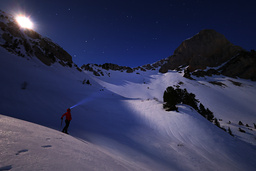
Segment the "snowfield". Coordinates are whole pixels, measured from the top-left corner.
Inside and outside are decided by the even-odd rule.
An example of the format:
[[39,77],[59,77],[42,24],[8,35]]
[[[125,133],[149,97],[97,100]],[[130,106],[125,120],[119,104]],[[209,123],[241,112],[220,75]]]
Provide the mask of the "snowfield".
[[0,170],[72,170],[134,170],[133,165],[124,162],[117,157],[100,149],[96,146],[85,141],[77,139],[55,130],[28,122],[0,115],[1,133],[1,145],[0,143],[1,153]]
[[[169,170],[250,170],[256,170],[256,129],[252,126],[256,121],[256,83],[248,80],[237,79],[220,76],[201,78],[190,80],[182,77],[182,73],[171,71],[165,74],[160,74],[157,70],[144,72],[138,71],[131,73],[103,70],[105,76],[97,77],[88,71],[80,72],[73,68],[64,67],[57,63],[49,67],[43,64],[35,58],[28,59],[12,55],[0,47],[0,77],[1,81],[0,116],[0,170]],[[168,112],[163,109],[163,94],[166,88],[175,85],[186,89],[190,92],[194,93],[203,105],[211,110],[220,121],[221,127],[230,128],[235,136],[233,137],[204,118],[189,106],[182,104],[178,105],[179,112]],[[60,118],[67,108],[72,107],[71,111],[73,119],[70,124],[69,130],[70,136],[60,132],[61,126]],[[223,86],[210,83],[210,81],[221,82]],[[83,84],[83,80],[89,80],[91,85]],[[246,133],[239,132],[237,128],[242,128]],[[243,122],[244,126],[238,124],[239,120]],[[233,84],[239,82],[240,86]]]

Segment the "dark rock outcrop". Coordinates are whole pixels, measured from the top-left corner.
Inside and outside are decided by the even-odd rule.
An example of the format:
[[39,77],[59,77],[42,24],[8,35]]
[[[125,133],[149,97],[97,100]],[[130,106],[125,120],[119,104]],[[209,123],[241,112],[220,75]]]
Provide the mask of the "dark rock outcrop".
[[106,71],[110,70],[123,72],[126,71],[128,73],[133,73],[134,71],[135,70],[131,68],[126,66],[120,66],[116,64],[108,63],[106,63],[101,65],[93,64],[87,64],[82,65],[81,69],[88,71],[93,72],[94,75],[97,76],[102,76],[100,75],[104,76],[104,74],[103,70],[105,70],[105,74],[109,75],[110,74]]
[[133,69],[129,67],[125,66],[120,66],[116,64],[108,63],[104,63],[106,64],[100,65],[98,66],[101,67],[101,68],[106,70],[123,71],[121,72],[126,71],[128,73],[132,73],[133,71]]
[[[102,76],[100,75],[104,76],[103,72],[99,69],[97,64],[93,65],[95,64],[86,64],[85,66],[85,64],[81,66],[81,69],[84,70],[88,71],[93,72],[94,75],[97,76]],[[97,70],[96,68],[97,66]]]
[[242,48],[234,45],[227,40],[223,35],[213,30],[202,30],[196,35],[191,38],[184,41],[175,51],[173,55],[168,58],[167,62],[161,67],[159,71],[163,73],[167,72],[169,70],[173,70],[177,68],[182,65],[189,66],[188,70],[191,72],[197,69],[204,69],[208,66],[211,67],[215,67],[229,60],[240,52]]
[[251,50],[250,52],[244,51],[240,52],[239,55],[236,56],[225,64],[224,66],[219,69],[221,72],[221,74],[231,77],[238,77],[246,79],[251,79],[252,81],[256,81],[256,54],[255,50]]
[[197,77],[211,76],[214,75],[220,75],[220,74],[217,70],[213,69],[210,69],[206,71],[202,70],[198,70],[192,73],[192,75],[196,76]]

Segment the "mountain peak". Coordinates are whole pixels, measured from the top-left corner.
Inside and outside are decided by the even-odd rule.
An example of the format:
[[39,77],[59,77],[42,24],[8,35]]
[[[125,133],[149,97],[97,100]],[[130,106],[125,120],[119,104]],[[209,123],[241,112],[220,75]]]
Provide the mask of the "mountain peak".
[[29,59],[33,57],[37,58],[46,65],[50,65],[57,62],[64,66],[69,66],[71,67],[73,63],[72,58],[64,49],[55,43],[54,43],[48,38],[42,36],[34,30],[28,29],[21,29],[18,24],[15,20],[13,16],[6,13],[0,10],[0,45],[10,52],[19,56],[25,57],[25,58]]
[[173,55],[168,58],[167,63],[160,68],[160,72],[166,72],[170,69],[175,69],[182,65],[189,66],[189,71],[193,71],[197,69],[204,69],[209,66],[210,67],[214,67],[218,66],[223,63],[235,56],[238,52],[242,50],[242,48],[234,45],[227,40],[224,35],[221,34],[214,30],[210,29],[204,29],[206,30],[201,30],[198,34],[182,42],[180,46],[175,50]]

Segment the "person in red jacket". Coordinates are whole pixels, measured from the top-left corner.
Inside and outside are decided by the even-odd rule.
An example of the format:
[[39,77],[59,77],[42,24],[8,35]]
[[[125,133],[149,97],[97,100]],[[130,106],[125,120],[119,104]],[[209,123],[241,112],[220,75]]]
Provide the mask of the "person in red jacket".
[[61,118],[62,121],[64,116],[66,117],[65,122],[66,124],[62,131],[63,133],[67,133],[68,134],[67,130],[68,132],[68,128],[69,126],[71,119],[72,121],[71,112],[70,108],[68,108],[66,113],[63,114]]

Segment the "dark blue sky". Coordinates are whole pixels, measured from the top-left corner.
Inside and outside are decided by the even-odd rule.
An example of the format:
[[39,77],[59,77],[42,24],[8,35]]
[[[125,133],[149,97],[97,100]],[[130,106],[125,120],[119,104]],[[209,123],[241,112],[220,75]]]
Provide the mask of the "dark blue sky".
[[194,35],[203,29],[213,29],[225,35],[226,38],[233,43],[242,47],[247,50],[256,49],[256,24],[255,20],[256,16],[256,0],[217,0],[213,1],[205,0],[0,0],[0,9],[6,12],[14,15],[18,12],[22,12],[30,16],[32,20],[36,25],[35,30],[44,36],[48,37],[61,46],[72,55],[74,62],[79,65],[90,63],[102,64],[107,62],[125,66],[134,67],[154,62],[172,55],[175,49],[186,39]]

